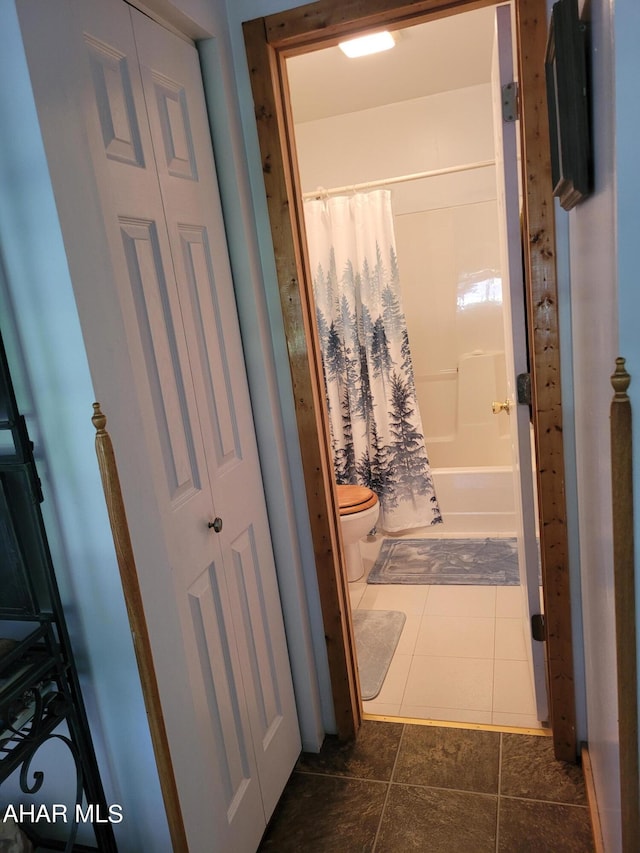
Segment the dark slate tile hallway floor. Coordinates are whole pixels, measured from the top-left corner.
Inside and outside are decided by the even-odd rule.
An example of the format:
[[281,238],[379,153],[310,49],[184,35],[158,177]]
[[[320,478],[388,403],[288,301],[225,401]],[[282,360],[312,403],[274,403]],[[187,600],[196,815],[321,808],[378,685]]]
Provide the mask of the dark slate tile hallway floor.
[[259,847],[261,853],[432,853],[592,853],[594,845],[581,768],[554,760],[551,738],[522,734],[365,720],[356,743],[342,744],[332,737],[326,740],[319,755],[302,753]]

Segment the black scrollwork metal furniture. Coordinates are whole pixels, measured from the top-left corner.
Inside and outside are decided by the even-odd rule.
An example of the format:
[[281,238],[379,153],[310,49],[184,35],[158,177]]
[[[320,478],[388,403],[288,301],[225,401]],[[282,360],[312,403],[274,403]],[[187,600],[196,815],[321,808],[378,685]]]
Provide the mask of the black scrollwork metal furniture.
[[[18,410],[3,344],[0,336],[0,820],[17,807],[4,796],[3,786],[11,776],[10,790],[21,789],[20,816],[44,807],[51,818],[51,804],[38,799],[39,792],[45,790],[49,769],[42,771],[38,751],[54,740],[65,745],[75,767],[75,802],[65,805],[64,838],[53,837],[52,820],[20,822],[20,827],[37,849],[115,853],[116,843],[89,729],[40,508],[42,494],[26,423]],[[96,846],[77,843],[79,822],[92,824]],[[41,831],[41,824],[47,828],[47,834]]]

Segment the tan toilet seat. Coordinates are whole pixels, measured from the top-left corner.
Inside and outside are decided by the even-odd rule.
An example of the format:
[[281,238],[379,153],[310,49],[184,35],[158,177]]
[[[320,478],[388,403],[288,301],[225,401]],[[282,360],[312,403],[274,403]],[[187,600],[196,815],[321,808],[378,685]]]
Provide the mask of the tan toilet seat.
[[375,493],[367,487],[358,485],[336,485],[340,517],[364,511],[377,504],[378,499]]

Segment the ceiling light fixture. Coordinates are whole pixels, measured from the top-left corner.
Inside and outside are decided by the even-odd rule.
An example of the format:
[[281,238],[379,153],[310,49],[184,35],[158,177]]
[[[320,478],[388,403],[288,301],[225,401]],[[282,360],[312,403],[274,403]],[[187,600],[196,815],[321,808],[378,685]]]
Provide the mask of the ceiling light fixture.
[[359,37],[343,42],[339,43],[340,48],[347,57],[353,58],[372,54],[390,49],[395,45],[395,39],[393,34],[387,31],[383,31]]

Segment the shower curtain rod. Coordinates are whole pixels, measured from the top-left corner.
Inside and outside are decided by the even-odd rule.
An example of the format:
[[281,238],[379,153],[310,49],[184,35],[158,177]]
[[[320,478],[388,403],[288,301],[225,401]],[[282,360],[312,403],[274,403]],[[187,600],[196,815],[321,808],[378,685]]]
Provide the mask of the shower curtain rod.
[[462,165],[448,167],[400,176],[328,189],[320,188],[314,191],[303,194],[303,199],[319,198],[385,186],[391,184],[407,182],[432,177],[483,168],[495,165],[495,158]]

